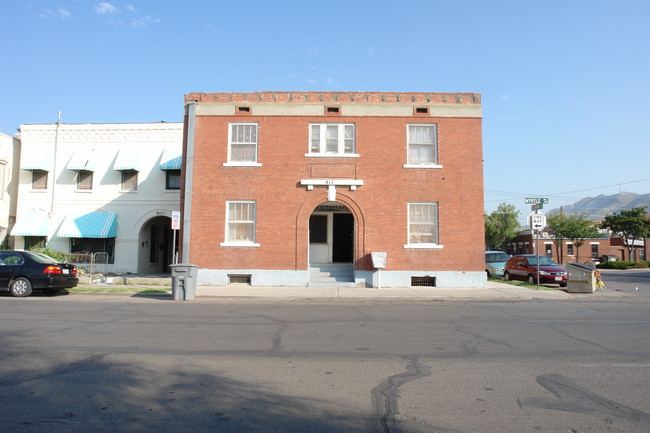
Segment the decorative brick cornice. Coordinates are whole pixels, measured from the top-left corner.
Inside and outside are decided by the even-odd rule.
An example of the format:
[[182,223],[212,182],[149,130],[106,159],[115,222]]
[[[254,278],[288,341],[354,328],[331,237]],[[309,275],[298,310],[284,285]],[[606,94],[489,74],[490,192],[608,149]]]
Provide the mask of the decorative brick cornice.
[[323,92],[311,91],[307,92],[301,91],[288,92],[272,91],[264,91],[248,93],[189,93],[184,96],[185,103],[191,102],[208,103],[313,103],[378,104],[414,104],[481,105],[481,95],[477,93],[439,93],[417,92]]

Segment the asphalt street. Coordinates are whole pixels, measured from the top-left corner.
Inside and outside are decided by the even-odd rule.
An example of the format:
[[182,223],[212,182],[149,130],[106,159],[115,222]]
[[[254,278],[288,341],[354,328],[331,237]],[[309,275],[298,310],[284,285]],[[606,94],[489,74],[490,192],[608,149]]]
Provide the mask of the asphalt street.
[[237,299],[209,297],[192,302],[173,301],[170,296],[74,295],[24,298],[0,297],[0,400],[0,432],[242,432],[413,432],[650,432],[650,331],[650,313],[648,299],[623,296],[580,295],[562,299],[407,300],[377,299]]

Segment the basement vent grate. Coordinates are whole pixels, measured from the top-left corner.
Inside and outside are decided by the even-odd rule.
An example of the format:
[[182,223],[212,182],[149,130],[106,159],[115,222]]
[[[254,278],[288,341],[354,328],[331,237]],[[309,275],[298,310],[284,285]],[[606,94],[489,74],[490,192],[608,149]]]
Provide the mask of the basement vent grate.
[[251,285],[251,275],[247,274],[229,274],[228,277],[228,284],[231,285]]
[[427,287],[436,287],[436,278],[434,277],[430,277],[427,276],[423,277],[411,277],[411,286],[414,287],[422,286]]

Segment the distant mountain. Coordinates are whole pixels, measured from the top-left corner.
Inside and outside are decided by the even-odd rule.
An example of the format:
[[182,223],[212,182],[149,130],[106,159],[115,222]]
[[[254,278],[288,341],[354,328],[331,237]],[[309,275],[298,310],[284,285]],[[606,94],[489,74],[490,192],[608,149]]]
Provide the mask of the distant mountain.
[[[562,207],[562,211],[566,213],[577,214],[583,213],[587,214],[587,219],[597,221],[603,220],[606,215],[622,210],[626,210],[636,207],[644,207],[650,212],[650,194],[640,194],[625,192],[607,196],[603,195],[599,195],[595,197],[589,197],[582,199],[574,204]],[[553,213],[560,212],[560,207],[549,211],[548,213]]]

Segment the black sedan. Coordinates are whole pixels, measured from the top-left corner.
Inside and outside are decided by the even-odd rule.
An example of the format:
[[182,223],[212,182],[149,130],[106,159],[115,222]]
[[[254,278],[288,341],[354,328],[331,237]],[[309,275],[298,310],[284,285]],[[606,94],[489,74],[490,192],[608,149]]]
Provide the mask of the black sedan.
[[77,275],[77,268],[71,264],[60,263],[46,255],[25,251],[0,251],[0,290],[9,290],[14,297],[25,297],[30,295],[35,288],[52,294],[58,290],[77,286],[79,279]]

